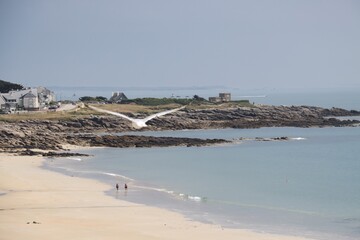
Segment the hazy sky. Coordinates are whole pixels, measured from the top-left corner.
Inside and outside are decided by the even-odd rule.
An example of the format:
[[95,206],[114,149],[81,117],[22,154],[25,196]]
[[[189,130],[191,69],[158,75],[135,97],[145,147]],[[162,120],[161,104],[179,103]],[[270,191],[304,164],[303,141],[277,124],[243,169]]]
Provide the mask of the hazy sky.
[[344,85],[350,87],[360,87],[360,1],[356,0],[263,0],[107,0],[23,0],[0,0],[0,79],[21,83],[27,86],[108,86],[129,87],[144,86],[177,87],[224,85],[230,87],[250,88],[267,87],[338,87]]

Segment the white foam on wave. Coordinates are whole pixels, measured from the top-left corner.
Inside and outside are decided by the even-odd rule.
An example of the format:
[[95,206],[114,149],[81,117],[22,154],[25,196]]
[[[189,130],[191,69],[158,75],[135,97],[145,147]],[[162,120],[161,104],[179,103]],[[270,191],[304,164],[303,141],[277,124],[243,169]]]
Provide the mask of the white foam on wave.
[[197,196],[188,195],[183,193],[179,193],[174,191],[162,188],[158,188],[146,186],[136,186],[136,185],[133,187],[146,190],[150,190],[164,193],[172,195],[174,197],[179,198],[185,200],[189,200],[197,202],[201,202],[203,201],[207,199]]
[[149,190],[160,192],[162,192],[174,195],[175,194],[174,191],[169,190],[162,188],[158,188],[146,186],[143,186],[135,185],[135,187],[140,189]]
[[135,181],[134,180],[128,177],[122,175],[109,172],[92,171],[82,170],[78,170],[61,167],[57,167],[60,169],[62,169],[76,173],[83,174],[96,174],[105,175],[117,178],[121,178],[125,180],[131,181]]
[[289,139],[293,140],[306,140],[306,138],[302,137],[296,137],[292,138]]
[[197,196],[188,196],[188,199],[191,200],[198,202],[202,201],[202,198]]
[[201,202],[205,200],[206,198],[201,197],[197,196],[188,195],[186,194],[180,193],[178,194],[177,195],[177,196],[185,200],[189,200],[197,202]]
[[82,159],[81,158],[71,157],[67,157],[67,159],[77,161],[82,161]]
[[104,175],[115,177],[120,178],[126,179],[124,180],[134,181],[134,179],[118,174],[107,172],[96,172]]

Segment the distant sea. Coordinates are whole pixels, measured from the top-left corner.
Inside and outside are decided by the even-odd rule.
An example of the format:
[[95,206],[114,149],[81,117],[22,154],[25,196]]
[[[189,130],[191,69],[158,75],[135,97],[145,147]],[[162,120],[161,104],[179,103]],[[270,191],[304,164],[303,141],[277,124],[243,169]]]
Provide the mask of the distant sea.
[[[346,127],[342,128],[328,127],[326,128],[277,128],[198,130],[149,132],[135,133],[144,135],[161,136],[211,138],[221,138],[235,140],[234,144],[205,147],[135,148],[124,149],[110,148],[91,149],[83,151],[94,157],[48,159],[44,167],[72,175],[94,178],[109,183],[109,195],[117,198],[172,210],[179,212],[192,219],[227,227],[250,229],[261,232],[276,233],[330,240],[360,240],[360,127]],[[259,103],[276,104],[277,100],[283,105],[292,105],[299,101],[306,105],[343,107],[347,109],[360,109],[359,95],[342,93],[334,94],[312,93],[308,95],[282,95],[278,95],[254,98]],[[259,137],[266,138],[288,136],[290,141],[273,141],[261,142],[252,140],[238,141],[240,137],[252,139]],[[115,183],[130,185],[128,190],[115,191]],[[272,103],[265,101],[272,99]]]
[[161,98],[191,98],[195,95],[208,99],[208,97],[217,96],[221,92],[231,92],[233,100],[247,100],[258,104],[281,105],[304,105],[324,107],[328,108],[335,107],[345,108],[351,110],[360,110],[360,88],[326,89],[269,89],[265,88],[255,89],[247,89],[223,87],[219,86],[209,87],[170,88],[131,88],[127,87],[123,88],[119,87],[53,87],[48,87],[56,93],[57,100],[77,100],[81,97],[86,96],[102,96],[110,99],[112,92],[124,92],[127,97],[132,99],[135,98],[152,97]]

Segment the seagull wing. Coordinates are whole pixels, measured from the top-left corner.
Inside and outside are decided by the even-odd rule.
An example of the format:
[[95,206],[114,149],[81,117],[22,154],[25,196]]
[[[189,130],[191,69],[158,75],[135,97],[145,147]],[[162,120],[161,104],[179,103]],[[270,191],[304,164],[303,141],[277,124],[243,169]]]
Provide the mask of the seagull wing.
[[124,118],[130,121],[135,122],[135,119],[132,118],[120,113],[110,111],[94,107],[95,106],[90,106],[89,104],[89,108],[90,108],[96,111],[106,113],[117,116]]
[[184,108],[186,107],[184,106],[179,108],[174,109],[161,112],[151,115],[145,118],[144,121],[146,122],[154,118],[162,116],[170,113],[175,112]]

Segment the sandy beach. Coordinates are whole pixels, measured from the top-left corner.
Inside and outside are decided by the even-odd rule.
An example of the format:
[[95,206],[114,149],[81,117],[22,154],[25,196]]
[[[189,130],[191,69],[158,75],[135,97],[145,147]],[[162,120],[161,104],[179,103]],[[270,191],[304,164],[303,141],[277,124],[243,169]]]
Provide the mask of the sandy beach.
[[158,208],[141,205],[119,200],[103,193],[112,187],[93,180],[67,176],[40,168],[44,159],[40,157],[18,156],[12,156],[0,154],[0,239],[4,240],[17,239],[120,239],[235,239],[258,240],[301,240],[306,238],[287,236],[283,236],[253,232],[248,230],[232,229],[225,229],[220,226],[201,223],[187,219],[180,214]]

